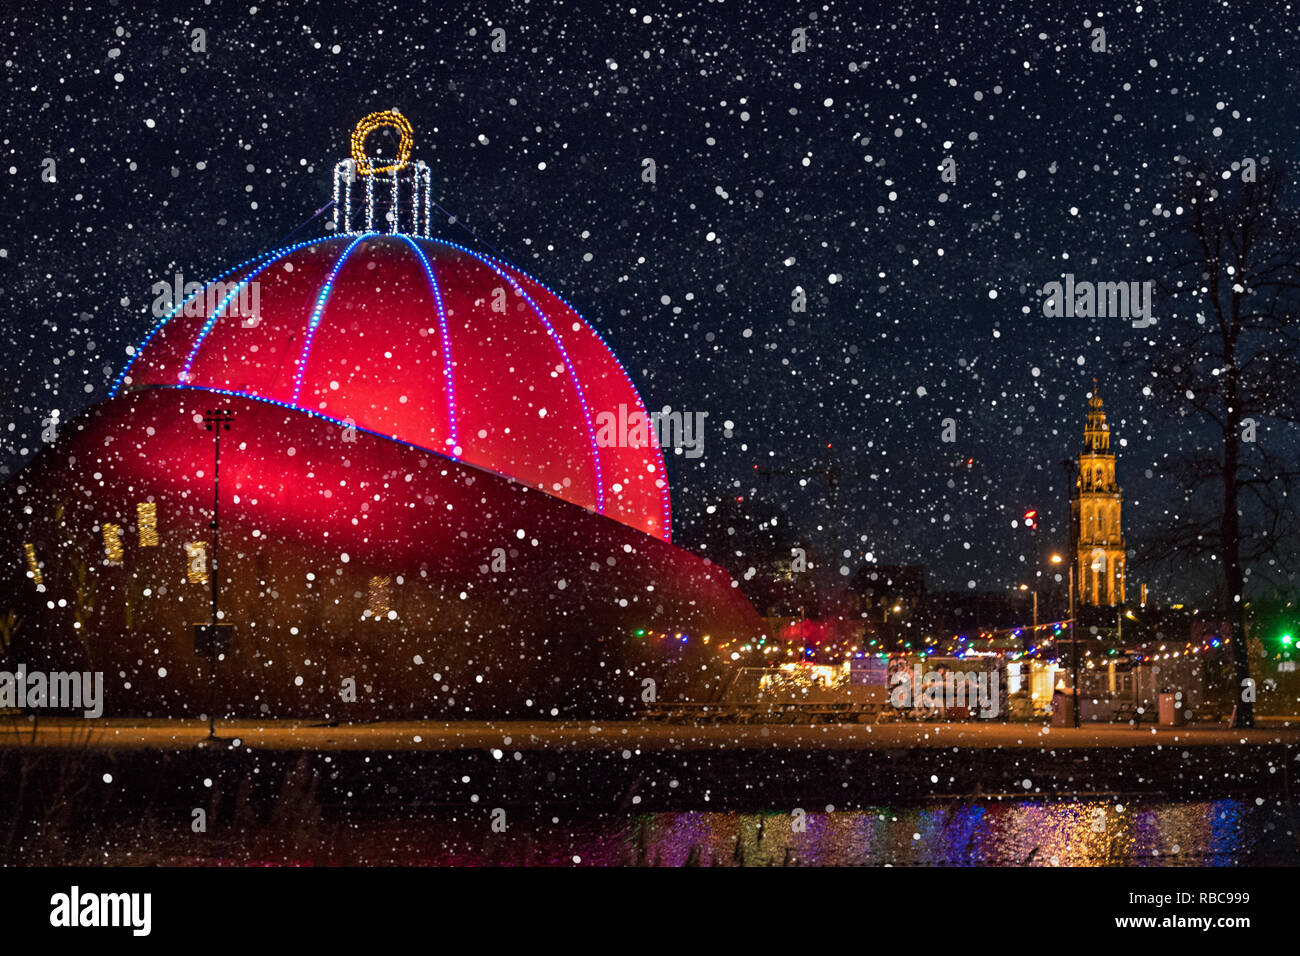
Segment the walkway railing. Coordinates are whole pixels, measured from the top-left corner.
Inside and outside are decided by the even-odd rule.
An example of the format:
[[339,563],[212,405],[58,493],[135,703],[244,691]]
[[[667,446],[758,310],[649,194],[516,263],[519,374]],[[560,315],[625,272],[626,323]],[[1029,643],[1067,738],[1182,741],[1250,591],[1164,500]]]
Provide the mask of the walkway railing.
[[876,701],[853,702],[847,701],[815,702],[716,702],[712,703],[666,702],[651,705],[642,712],[642,719],[675,722],[710,723],[828,723],[841,722],[874,723],[881,719],[883,710],[881,703]]

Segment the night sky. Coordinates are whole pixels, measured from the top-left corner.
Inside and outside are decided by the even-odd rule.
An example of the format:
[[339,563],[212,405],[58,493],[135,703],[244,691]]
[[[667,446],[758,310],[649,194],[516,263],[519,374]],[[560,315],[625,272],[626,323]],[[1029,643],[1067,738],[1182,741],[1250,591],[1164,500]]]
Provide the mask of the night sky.
[[[704,456],[671,463],[678,541],[688,545],[708,538],[710,504],[753,526],[778,518],[776,538],[812,537],[829,570],[875,561],[926,564],[929,588],[1001,590],[1023,580],[1033,559],[1065,545],[1064,458],[1079,452],[1090,380],[1099,378],[1118,446],[1129,548],[1182,499],[1166,470],[1167,457],[1200,438],[1141,395],[1138,373],[1115,358],[1146,334],[1122,319],[1044,318],[1037,289],[1067,272],[1098,281],[1152,280],[1148,235],[1180,155],[1222,167],[1241,158],[1300,161],[1296,12],[1290,4],[1095,3],[1088,13],[1051,3],[823,4],[702,3],[698,5],[479,3],[327,6],[176,4],[159,13],[139,4],[11,5],[2,22],[4,100],[0,171],[0,348],[5,349],[0,468],[11,476],[41,447],[41,421],[57,408],[64,422],[98,400],[150,325],[151,286],[178,271],[200,282],[261,251],[324,232],[331,171],[360,116],[398,108],[416,129],[415,155],[432,165],[435,199],[460,222],[438,221],[435,234],[506,258],[561,292],[609,340],[649,404],[709,412]],[[1129,576],[1173,600],[1207,567],[1134,562]],[[812,466],[831,444],[839,456],[840,490],[833,507],[822,481],[756,477],[753,469]],[[1035,533],[1011,524],[1031,507],[1045,516]],[[940,441],[943,418],[956,420],[957,442]],[[807,52],[791,52],[794,29],[807,29]],[[791,311],[794,287],[807,291],[807,312]],[[506,30],[506,52],[490,50],[493,28]],[[192,29],[206,30],[206,53],[191,50]],[[939,176],[946,156],[957,162],[955,184]],[[1095,27],[1105,29],[1107,53],[1091,51]],[[657,182],[642,181],[644,158],[656,160]],[[56,159],[56,182],[41,181],[44,159]]]

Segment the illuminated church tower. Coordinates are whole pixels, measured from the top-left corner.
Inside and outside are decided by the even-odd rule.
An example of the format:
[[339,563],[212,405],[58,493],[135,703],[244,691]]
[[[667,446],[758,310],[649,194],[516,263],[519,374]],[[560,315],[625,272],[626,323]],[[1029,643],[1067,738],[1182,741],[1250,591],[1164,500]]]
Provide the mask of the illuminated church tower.
[[1071,515],[1075,554],[1075,592],[1079,605],[1116,606],[1125,603],[1125,566],[1126,556],[1121,519],[1122,493],[1116,481],[1116,457],[1110,447],[1110,435],[1102,402],[1094,379],[1085,431],[1085,447],[1079,458],[1078,472],[1071,500]]

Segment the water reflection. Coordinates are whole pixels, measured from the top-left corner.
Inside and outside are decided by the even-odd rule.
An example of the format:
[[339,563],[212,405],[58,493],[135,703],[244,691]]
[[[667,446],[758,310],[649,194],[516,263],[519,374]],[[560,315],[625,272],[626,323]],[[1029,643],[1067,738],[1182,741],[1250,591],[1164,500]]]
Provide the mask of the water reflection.
[[[1264,807],[1240,800],[1182,804],[1136,804],[1101,799],[1069,802],[981,802],[955,805],[807,813],[801,833],[798,813],[743,814],[721,813],[654,814],[638,820],[623,853],[669,865],[692,863],[738,865],[886,865],[903,866],[1296,865],[1300,859],[1294,827],[1282,806]],[[586,862],[614,865],[621,857],[607,853]]]
[[109,863],[262,863],[408,865],[780,866],[785,865],[1002,866],[1187,866],[1300,865],[1294,817],[1281,802],[1234,798],[1213,802],[1177,803],[1098,798],[1085,800],[960,801],[944,804],[849,811],[805,808],[779,812],[684,812],[633,814],[598,814],[572,807],[550,810],[508,808],[505,832],[494,832],[488,810],[445,812],[406,819],[355,818],[178,839],[186,845],[161,845],[156,833],[131,835],[113,848],[98,848],[98,861]]

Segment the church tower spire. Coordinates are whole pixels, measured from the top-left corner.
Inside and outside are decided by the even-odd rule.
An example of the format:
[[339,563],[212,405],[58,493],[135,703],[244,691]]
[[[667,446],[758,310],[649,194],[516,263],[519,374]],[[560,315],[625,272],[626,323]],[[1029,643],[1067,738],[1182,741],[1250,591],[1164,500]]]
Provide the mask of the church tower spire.
[[1072,534],[1075,551],[1075,587],[1080,605],[1107,606],[1122,605],[1125,601],[1125,572],[1126,554],[1121,522],[1122,492],[1116,481],[1116,458],[1110,447],[1110,432],[1096,380],[1094,378],[1084,433],[1084,448],[1079,458],[1078,471],[1071,499]]

